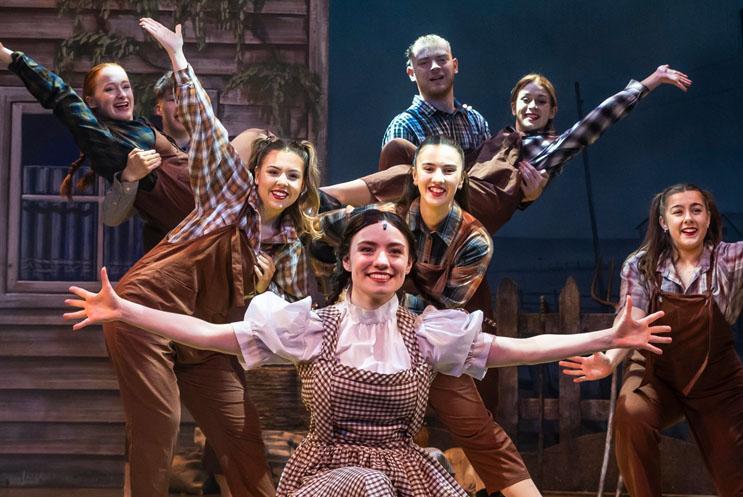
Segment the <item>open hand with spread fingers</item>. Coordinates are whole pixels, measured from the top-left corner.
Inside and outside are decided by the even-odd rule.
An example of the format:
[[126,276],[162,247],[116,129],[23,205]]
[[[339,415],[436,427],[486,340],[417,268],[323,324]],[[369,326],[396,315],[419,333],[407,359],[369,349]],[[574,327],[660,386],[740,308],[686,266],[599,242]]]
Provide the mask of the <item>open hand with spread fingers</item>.
[[72,307],[80,308],[82,310],[65,313],[62,317],[66,320],[83,320],[73,324],[73,330],[77,331],[87,326],[100,323],[114,321],[121,319],[123,300],[115,292],[108,278],[106,268],[101,269],[101,279],[102,285],[101,289],[97,294],[75,286],[70,287],[69,291],[79,297],[79,299],[66,299],[65,304]]
[[627,295],[626,300],[626,304],[619,317],[616,319],[612,329],[614,331],[613,344],[611,348],[620,348],[645,350],[657,354],[662,354],[662,350],[653,344],[666,344],[672,341],[671,336],[659,336],[671,332],[670,326],[664,325],[656,326],[652,326],[652,323],[664,316],[664,312],[660,311],[650,314],[640,319],[636,320],[632,318],[632,300],[631,296]]
[[175,31],[170,30],[162,24],[150,18],[141,18],[139,22],[140,27],[150,34],[162,47],[168,53],[174,53],[182,50],[183,44],[182,28],[180,24],[175,26]]
[[599,380],[609,376],[613,370],[612,364],[610,359],[604,352],[597,352],[592,355],[587,357],[579,356],[575,356],[559,362],[559,366],[563,368],[563,373],[569,376],[574,376],[573,381],[577,383]]

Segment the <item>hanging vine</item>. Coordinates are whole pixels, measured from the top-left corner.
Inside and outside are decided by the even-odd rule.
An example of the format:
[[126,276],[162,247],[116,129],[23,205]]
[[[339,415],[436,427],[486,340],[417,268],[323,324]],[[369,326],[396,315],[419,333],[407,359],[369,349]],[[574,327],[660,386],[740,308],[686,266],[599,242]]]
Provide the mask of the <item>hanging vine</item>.
[[[310,71],[306,65],[289,63],[283,60],[275,49],[269,48],[269,61],[247,65],[243,63],[244,35],[249,32],[258,40],[267,44],[270,38],[260,15],[268,0],[173,0],[173,23],[189,23],[199,51],[205,48],[210,22],[220,30],[230,32],[234,37],[236,45],[235,60],[239,71],[227,81],[227,89],[239,89],[255,103],[261,105],[263,117],[281,133],[292,133],[292,109],[300,109],[317,119],[321,90],[319,77]],[[132,9],[140,16],[157,17],[159,10],[158,0],[57,0],[59,14],[72,16],[75,20],[73,36],[63,41],[56,53],[55,63],[58,71],[62,73],[71,69],[74,62],[82,57],[89,57],[94,64],[104,61],[119,61],[128,56],[137,55],[151,66],[166,69],[162,59],[156,57],[160,52],[149,39],[144,42],[112,32],[109,20],[113,9]],[[136,97],[136,110],[138,114],[149,114],[154,104],[153,84],[157,76],[143,75],[131,75]],[[83,22],[95,20],[96,30],[90,31],[91,22]]]
[[321,92],[320,81],[318,75],[309,71],[306,65],[293,63],[282,62],[274,58],[268,62],[254,63],[231,78],[226,85],[226,89],[239,89],[249,96],[252,100],[269,103],[262,110],[263,118],[276,125],[279,134],[289,136],[295,136],[298,131],[292,128],[292,110],[298,108],[306,110],[316,120],[319,114],[319,96]]

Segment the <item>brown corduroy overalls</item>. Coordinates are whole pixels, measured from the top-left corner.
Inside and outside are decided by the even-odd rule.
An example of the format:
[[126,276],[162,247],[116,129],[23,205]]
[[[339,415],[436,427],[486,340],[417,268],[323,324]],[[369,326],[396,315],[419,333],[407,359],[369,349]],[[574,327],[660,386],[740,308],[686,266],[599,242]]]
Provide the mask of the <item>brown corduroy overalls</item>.
[[671,325],[673,342],[663,346],[662,356],[647,356],[635,351],[630,358],[617,404],[615,419],[616,458],[631,497],[658,497],[662,496],[659,446],[661,430],[686,417],[717,489],[722,497],[743,497],[743,367],[734,347],[731,329],[713,298],[711,282],[715,265],[712,259],[707,277],[706,294],[685,295],[660,291],[660,274],[656,279],[651,304],[651,313],[662,309],[666,315],[655,323]]
[[[246,394],[243,373],[236,358],[216,352],[195,350],[122,323],[105,323],[104,330],[108,351],[117,374],[126,417],[132,493],[133,497],[168,496],[168,474],[179,427],[181,399],[206,434],[216,453],[234,496],[264,495],[255,490],[255,485],[268,471],[257,413]],[[141,259],[123,276],[116,289],[121,297],[161,310],[191,315],[216,323],[226,323],[229,309],[243,304],[246,294],[252,290],[254,255],[247,238],[236,225],[221,228],[198,238],[177,243],[161,242]]]

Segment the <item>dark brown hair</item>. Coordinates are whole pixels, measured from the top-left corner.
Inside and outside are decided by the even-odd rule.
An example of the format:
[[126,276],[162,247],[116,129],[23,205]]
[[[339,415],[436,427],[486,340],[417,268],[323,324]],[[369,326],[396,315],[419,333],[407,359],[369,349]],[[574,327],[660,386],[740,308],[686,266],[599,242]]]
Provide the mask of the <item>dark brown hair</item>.
[[637,252],[641,251],[645,252],[637,263],[643,277],[648,281],[653,281],[658,263],[667,257],[671,257],[674,263],[678,256],[675,252],[671,236],[660,225],[659,219],[664,216],[667,206],[667,200],[671,195],[688,191],[698,191],[703,198],[710,217],[710,224],[704,239],[705,244],[717,245],[722,240],[722,218],[711,193],[693,184],[680,183],[671,186],[654,196],[651,202],[648,217],[647,229],[644,240]]
[[412,174],[414,169],[417,165],[418,156],[421,150],[428,146],[441,145],[450,147],[456,150],[460,159],[461,171],[463,182],[461,186],[455,194],[454,199],[461,208],[466,211],[469,207],[468,194],[468,177],[465,171],[465,155],[460,145],[453,139],[445,135],[431,135],[426,138],[418,147],[413,158],[413,165],[404,190],[403,196],[399,199],[397,203],[401,204],[407,209],[415,199],[419,197],[420,193],[417,187],[414,183]]
[[341,293],[350,283],[351,274],[342,266],[342,260],[350,254],[350,249],[353,238],[358,232],[367,227],[382,222],[387,222],[400,231],[408,243],[408,256],[414,267],[417,251],[415,237],[405,220],[398,214],[377,209],[368,209],[353,215],[349,221],[343,233],[340,244],[336,250],[337,260],[336,272],[334,276],[334,293],[328,302],[332,303],[336,301]]

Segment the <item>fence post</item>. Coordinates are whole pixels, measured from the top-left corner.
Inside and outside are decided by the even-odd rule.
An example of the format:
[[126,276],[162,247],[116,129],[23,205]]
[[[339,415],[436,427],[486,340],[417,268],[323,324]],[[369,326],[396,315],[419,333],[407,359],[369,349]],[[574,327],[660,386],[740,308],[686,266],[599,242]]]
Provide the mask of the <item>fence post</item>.
[[[518,396],[518,372],[517,367],[500,368],[498,381],[499,389],[499,397],[497,417],[498,421],[510,436],[515,439],[517,433],[519,413]],[[497,332],[499,336],[515,338],[518,336],[519,304],[518,287],[511,279],[505,278],[500,283],[497,290],[495,311],[497,326]]]
[[[572,381],[572,377],[560,373],[559,385],[560,443],[565,448],[579,435],[581,422],[580,401],[580,385]],[[580,312],[580,294],[576,283],[573,277],[569,277],[564,287],[560,293],[559,304],[560,329],[562,333],[571,334],[580,332],[581,317]]]

